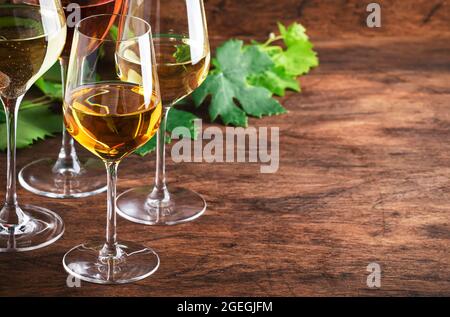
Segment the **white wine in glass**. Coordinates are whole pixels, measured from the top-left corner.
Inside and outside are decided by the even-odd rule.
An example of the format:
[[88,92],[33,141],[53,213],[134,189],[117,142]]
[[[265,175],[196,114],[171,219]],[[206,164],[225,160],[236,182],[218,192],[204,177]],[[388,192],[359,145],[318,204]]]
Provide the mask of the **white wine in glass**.
[[162,108],[157,96],[153,96],[150,100],[150,105],[145,101],[142,89],[139,85],[126,83],[129,81],[120,82],[102,83],[82,86],[77,90],[72,91],[64,106],[65,124],[69,133],[83,146],[91,152],[104,160],[119,160],[135,151],[137,147],[143,145],[155,135],[159,126]]
[[[58,156],[54,153],[55,157],[42,157],[37,160],[26,165],[19,173],[19,182],[25,189],[35,194],[52,198],[79,198],[91,196],[106,191],[106,180],[102,177],[103,167],[100,161],[92,158],[78,157],[74,142],[70,135],[63,128],[62,143]],[[61,68],[63,87],[66,80],[66,75],[69,57],[72,44],[74,29],[77,18],[82,19],[89,16],[100,14],[116,14],[121,12],[123,4],[126,0],[61,0],[62,4],[68,20],[67,37],[66,44],[59,60]]]
[[[104,15],[92,16],[82,20],[75,31],[68,71],[66,93],[64,103],[64,114],[65,124],[70,135],[85,148],[104,161],[107,172],[107,218],[106,241],[92,240],[75,247],[64,255],[63,263],[65,270],[73,276],[89,282],[101,284],[121,284],[140,280],[155,272],[159,265],[159,258],[153,250],[137,243],[118,241],[116,231],[116,193],[117,171],[119,163],[134,151],[148,142],[156,133],[161,122],[162,108],[159,86],[156,74],[156,64],[149,24],[138,18],[125,15]],[[122,47],[131,46],[135,48],[137,61],[130,72],[130,76],[123,77],[117,64],[117,57]],[[110,28],[122,28],[116,37],[109,32]],[[127,61],[122,61],[122,67],[129,69]]]
[[64,224],[60,217],[52,211],[40,207],[23,204],[19,205],[16,189],[16,137],[17,117],[20,104],[25,94],[38,78],[44,74],[57,60],[64,47],[66,36],[66,23],[60,0],[32,0],[20,1],[0,1],[0,97],[5,110],[7,129],[7,177],[6,200],[0,211],[0,252],[29,251],[49,245],[61,237],[64,231]]
[[[156,51],[157,68],[163,104],[172,105],[188,96],[197,88],[201,85],[206,78],[209,70],[209,54],[202,55],[196,63],[192,63],[190,50],[191,44],[188,38],[181,35],[172,34],[168,35],[160,35],[156,34],[154,38],[154,43]],[[136,48],[131,45],[122,47],[118,55],[118,66],[124,79],[135,74],[134,67],[140,67],[136,58]]]
[[[206,202],[201,196],[193,191],[180,186],[169,187],[166,183],[165,160],[165,144],[167,115],[173,105],[189,95],[205,81],[210,65],[210,51],[204,5],[202,0],[155,0],[149,1],[129,0],[125,8],[129,13],[144,19],[152,25],[158,73],[164,110],[161,126],[158,132],[157,147],[157,162],[154,186],[134,188],[125,192],[118,197],[117,203],[120,215],[133,222],[150,225],[173,225],[194,220],[204,213],[206,209]],[[121,49],[118,65],[121,71],[122,76],[126,77],[134,73],[128,70],[130,63],[124,63],[127,67],[121,65],[121,61],[132,61],[135,50],[131,47]]]

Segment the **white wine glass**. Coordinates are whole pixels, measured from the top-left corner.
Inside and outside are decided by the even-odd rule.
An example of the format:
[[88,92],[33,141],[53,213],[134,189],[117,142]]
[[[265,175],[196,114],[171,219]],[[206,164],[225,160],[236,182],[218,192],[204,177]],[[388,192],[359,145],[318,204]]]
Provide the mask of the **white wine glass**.
[[[210,64],[210,50],[204,4],[202,0],[152,0],[148,1],[134,0],[129,0],[123,8],[129,14],[141,17],[152,25],[158,72],[164,109],[163,117],[157,138],[157,157],[155,183],[153,187],[147,186],[130,189],[119,196],[117,201],[118,211],[121,216],[133,222],[149,225],[174,225],[194,220],[204,213],[206,209],[206,202],[200,195],[193,191],[178,185],[169,188],[166,183],[165,158],[165,145],[167,116],[172,106],[191,94],[206,79]],[[125,51],[121,55],[127,55]]]
[[0,252],[29,251],[49,245],[61,237],[64,231],[64,225],[62,219],[55,213],[47,209],[35,206],[18,203],[16,188],[16,132],[18,111],[25,94],[38,78],[46,72],[57,60],[64,47],[66,36],[66,23],[60,0],[47,0],[7,1],[1,0],[0,5],[0,98],[5,111],[7,131],[7,177],[6,200],[0,211]]
[[[150,25],[142,19],[125,15],[102,14],[89,17],[80,21],[75,31],[68,70],[66,91],[63,109],[66,128],[73,138],[105,163],[107,171],[107,215],[106,242],[102,239],[93,240],[77,246],[64,255],[63,263],[66,271],[79,279],[98,284],[121,284],[140,280],[154,273],[159,265],[159,258],[153,250],[137,243],[118,241],[116,233],[116,186],[118,165],[122,160],[148,141],[155,135],[160,124],[162,109]],[[119,52],[127,49],[137,63],[127,66],[128,62],[123,60],[119,61]]]
[[[99,194],[107,190],[106,180],[103,176],[103,166],[100,160],[92,158],[78,157],[73,138],[67,133],[65,128],[63,128],[62,139],[62,143],[58,156],[53,157],[42,157],[26,165],[19,173],[19,182],[25,189],[35,194],[52,198],[81,198]],[[75,24],[80,20],[91,15],[104,14],[115,14],[120,13],[123,2],[128,0],[62,0],[62,4],[67,17],[68,24],[68,28],[66,44],[59,60],[61,72],[63,87],[66,80],[68,63],[72,42]]]

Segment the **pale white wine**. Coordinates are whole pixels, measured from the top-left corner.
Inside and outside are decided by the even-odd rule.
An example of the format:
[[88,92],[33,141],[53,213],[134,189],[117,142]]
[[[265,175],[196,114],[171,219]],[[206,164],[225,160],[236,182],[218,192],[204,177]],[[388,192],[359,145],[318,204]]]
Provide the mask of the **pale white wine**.
[[[206,78],[209,70],[210,58],[209,50],[200,48],[201,51],[207,52],[196,61],[191,61],[191,46],[194,45],[189,39],[181,36],[174,37],[154,37],[154,44],[156,53],[157,71],[159,79],[162,101],[165,106],[169,106],[189,95],[197,88],[201,85]],[[138,52],[136,43],[120,47],[117,56],[117,61],[119,76],[122,80],[127,81],[137,82],[142,79],[136,78],[136,74],[140,73],[134,69],[140,66],[135,61],[139,60],[137,57]]]
[[42,76],[57,60],[65,44],[66,32],[66,26],[62,11],[57,14],[53,11],[50,12],[33,5],[0,5],[0,95],[6,98],[16,98],[24,94],[38,78]]

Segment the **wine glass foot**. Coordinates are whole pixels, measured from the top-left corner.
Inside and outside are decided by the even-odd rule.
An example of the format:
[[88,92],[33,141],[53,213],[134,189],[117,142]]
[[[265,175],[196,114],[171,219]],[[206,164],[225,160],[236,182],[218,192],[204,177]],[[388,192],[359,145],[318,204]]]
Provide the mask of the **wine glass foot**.
[[136,223],[148,225],[159,225],[163,226],[180,224],[192,221],[198,218],[205,212],[207,205],[204,199],[198,194],[190,190],[182,188],[178,188],[170,189],[170,203],[162,204],[158,206],[149,202],[149,194],[152,190],[151,186],[132,189],[127,191],[118,196],[117,200],[118,214],[126,219]]
[[105,192],[107,188],[106,183],[106,177],[104,177],[104,166],[100,161],[93,159],[88,159],[81,162],[81,171],[78,173],[64,172],[66,173],[57,173],[53,171],[56,160],[48,158],[44,158],[29,164],[22,169],[19,174],[19,183],[27,190],[38,195],[51,198],[82,198],[91,196]]
[[22,205],[21,210],[30,218],[22,227],[8,228],[0,224],[0,252],[20,252],[29,251],[45,247],[51,244],[60,238],[64,232],[64,224],[61,218],[55,213],[44,208],[27,205]]
[[159,257],[154,250],[132,242],[127,242],[119,243],[120,255],[116,257],[100,258],[99,255],[105,243],[98,240],[79,245],[75,247],[65,254],[63,261],[64,269],[71,275],[84,281],[99,284],[122,284],[134,282],[145,278],[153,274],[158,269],[160,262]]

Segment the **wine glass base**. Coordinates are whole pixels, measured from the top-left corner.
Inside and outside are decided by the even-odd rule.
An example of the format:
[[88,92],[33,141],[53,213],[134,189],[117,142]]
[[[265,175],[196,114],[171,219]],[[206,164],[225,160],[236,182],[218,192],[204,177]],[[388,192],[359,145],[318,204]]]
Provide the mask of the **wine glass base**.
[[153,274],[158,269],[160,262],[159,257],[154,250],[132,242],[128,242],[118,243],[122,254],[118,257],[113,257],[105,259],[100,259],[99,256],[105,242],[93,241],[75,247],[65,254],[63,260],[63,264],[66,271],[73,276],[81,280],[98,284],[122,284],[134,282],[145,278]]
[[90,159],[81,162],[81,172],[76,174],[68,172],[66,173],[56,173],[52,170],[57,160],[46,158],[28,164],[19,172],[19,181],[23,188],[35,194],[46,197],[53,198],[83,198],[99,194],[107,190],[106,181],[104,174],[104,166],[99,160]]
[[133,189],[127,191],[118,196],[117,200],[118,214],[126,219],[136,223],[148,225],[159,225],[163,226],[180,224],[192,221],[198,218],[205,212],[207,205],[204,199],[198,194],[190,190],[179,188],[170,189],[170,203],[166,206],[153,206],[149,204],[149,193],[151,193],[153,188],[149,187],[142,187]]
[[64,224],[61,218],[55,213],[49,210],[39,207],[27,205],[20,206],[22,210],[30,219],[26,224],[19,228],[17,227],[9,230],[0,224],[0,252],[18,252],[29,251],[45,247],[51,244],[60,238],[64,232]]

